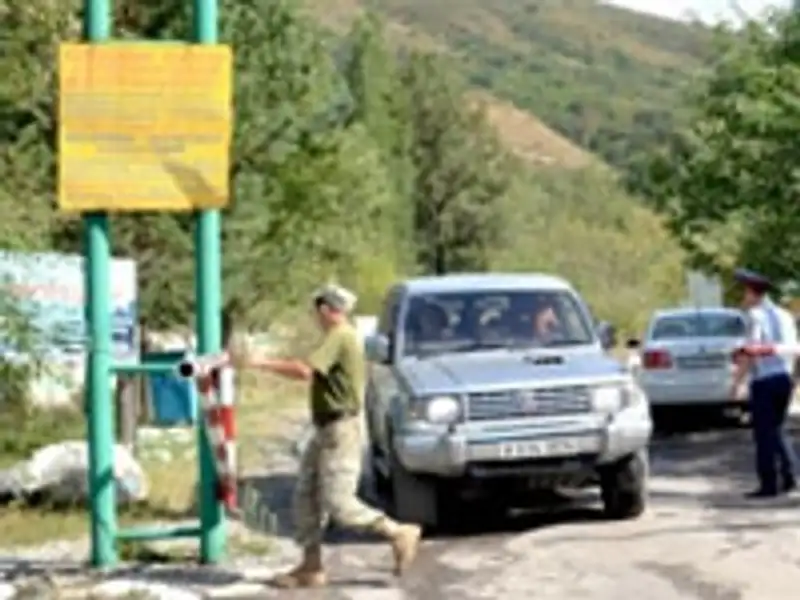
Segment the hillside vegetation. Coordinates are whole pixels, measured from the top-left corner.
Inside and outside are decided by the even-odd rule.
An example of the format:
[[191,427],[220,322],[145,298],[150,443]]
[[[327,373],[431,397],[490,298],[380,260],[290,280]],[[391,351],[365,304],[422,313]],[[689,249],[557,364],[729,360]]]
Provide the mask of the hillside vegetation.
[[[655,215],[619,188],[613,172],[592,154],[552,131],[547,111],[526,111],[523,102],[476,89],[471,60],[444,27],[443,35],[398,17],[401,3],[382,2],[383,19],[366,18],[348,22],[364,5],[342,0],[324,14],[338,18],[334,36],[320,29],[320,4],[313,4],[314,20],[293,0],[222,0],[221,41],[232,44],[236,60],[234,144],[230,177],[234,201],[223,222],[225,311],[242,324],[264,328],[280,317],[284,308],[304,301],[311,286],[332,277],[358,289],[362,311],[376,311],[381,293],[392,280],[410,274],[487,270],[539,270],[561,274],[577,283],[599,315],[629,330],[640,326],[653,307],[675,301],[682,294],[681,254]],[[0,25],[11,40],[0,57],[0,72],[6,73],[0,89],[0,208],[8,216],[0,233],[0,247],[81,251],[80,221],[54,212],[56,149],[56,76],[53,57],[58,40],[77,36],[78,3],[37,0],[30,6],[11,4],[0,15]],[[192,219],[179,213],[114,217],[114,252],[138,259],[143,317],[159,328],[190,321],[192,308]],[[115,4],[118,37],[179,38],[190,29],[183,0],[121,0]],[[539,85],[536,76],[520,74],[520,88]],[[412,40],[400,53],[396,42]],[[578,79],[565,84],[581,90]]]
[[501,100],[486,93],[473,94],[475,101],[482,103],[485,107],[490,121],[507,147],[525,162],[533,166],[546,166],[569,169],[597,166],[600,161],[592,154],[549,127],[534,115],[517,107],[513,103]]
[[324,22],[340,26],[366,6],[382,15],[392,24],[395,35],[415,45],[422,44],[453,57],[472,85],[487,90],[529,112],[576,143],[595,152],[614,165],[623,166],[636,154],[664,138],[682,119],[682,91],[710,54],[711,33],[701,27],[642,14],[590,0],[397,0],[316,0],[315,5],[324,7]]
[[[500,266],[549,270],[571,277],[583,288],[601,314],[612,315],[625,326],[638,327],[652,305],[674,303],[683,293],[681,254],[657,217],[637,199],[619,189],[614,171],[605,167],[603,160],[623,170],[637,155],[650,151],[683,121],[684,88],[702,68],[713,38],[707,29],[605,5],[593,0],[497,0],[491,3],[474,0],[314,0],[315,17],[341,36],[356,17],[370,10],[384,18],[387,38],[398,48],[422,48],[442,55],[449,65],[463,74],[475,91],[504,144],[525,162],[529,187],[513,209],[519,217],[514,223],[524,246],[500,252]],[[617,309],[621,304],[635,308],[625,311]],[[608,285],[613,283],[616,296],[610,295]]]
[[736,265],[745,264],[763,273],[798,300],[798,270],[800,266],[800,213],[798,201],[797,140],[800,122],[800,12],[777,11],[764,20],[750,21],[736,33],[720,32],[718,60],[708,78],[696,87],[688,105],[691,117],[687,127],[675,133],[667,144],[650,154],[637,172],[631,172],[630,183],[645,195],[649,205],[664,216],[672,232],[694,262],[730,275]]

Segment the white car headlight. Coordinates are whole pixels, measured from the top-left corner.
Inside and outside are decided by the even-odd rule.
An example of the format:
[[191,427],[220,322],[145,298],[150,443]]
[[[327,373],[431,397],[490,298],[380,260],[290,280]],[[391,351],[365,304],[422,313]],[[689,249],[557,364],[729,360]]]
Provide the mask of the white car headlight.
[[425,405],[425,417],[427,421],[436,424],[449,424],[454,423],[460,418],[461,406],[457,399],[450,396],[437,396],[428,399]]
[[606,413],[615,413],[622,409],[624,400],[622,387],[617,384],[612,386],[603,386],[595,388],[592,395],[592,403],[595,411]]

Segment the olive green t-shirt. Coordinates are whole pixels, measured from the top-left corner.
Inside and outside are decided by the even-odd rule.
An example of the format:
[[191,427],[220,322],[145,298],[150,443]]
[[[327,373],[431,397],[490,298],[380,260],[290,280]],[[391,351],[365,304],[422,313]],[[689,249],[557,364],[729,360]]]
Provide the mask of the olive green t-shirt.
[[311,419],[316,423],[324,422],[326,417],[338,414],[357,413],[362,408],[365,384],[365,374],[366,370],[363,345],[355,328],[348,323],[342,323],[326,332],[318,347],[309,355],[308,362],[313,370],[311,389]]

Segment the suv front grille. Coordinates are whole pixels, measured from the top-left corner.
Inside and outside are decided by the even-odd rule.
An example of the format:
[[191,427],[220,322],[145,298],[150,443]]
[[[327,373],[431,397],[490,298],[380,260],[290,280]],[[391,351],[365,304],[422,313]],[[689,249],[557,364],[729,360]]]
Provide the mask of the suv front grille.
[[592,410],[591,389],[588,385],[542,388],[519,390],[507,390],[495,392],[475,393],[468,396],[467,416],[469,420],[479,421],[532,417],[536,416],[559,416],[586,413]]

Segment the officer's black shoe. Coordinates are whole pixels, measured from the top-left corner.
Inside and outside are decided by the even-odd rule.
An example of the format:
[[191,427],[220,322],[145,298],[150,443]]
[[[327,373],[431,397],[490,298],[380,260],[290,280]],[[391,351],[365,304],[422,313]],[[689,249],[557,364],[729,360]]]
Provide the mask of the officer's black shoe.
[[759,488],[744,495],[746,499],[760,499],[773,498],[778,496],[777,491],[763,488]]
[[790,493],[797,489],[798,485],[796,479],[786,479],[781,489],[782,493]]

